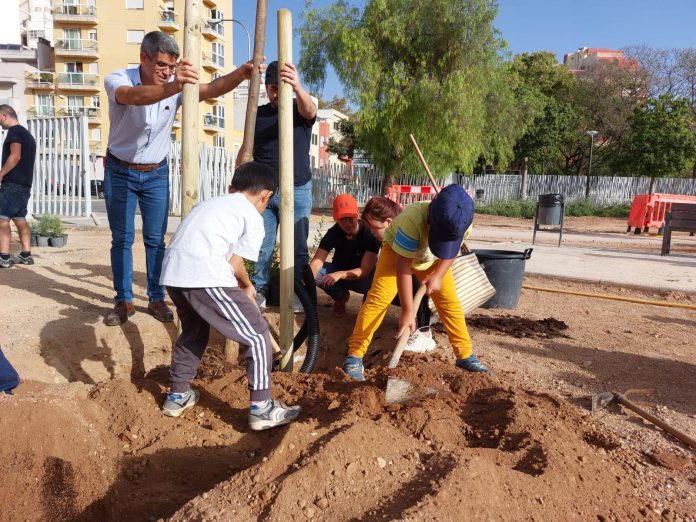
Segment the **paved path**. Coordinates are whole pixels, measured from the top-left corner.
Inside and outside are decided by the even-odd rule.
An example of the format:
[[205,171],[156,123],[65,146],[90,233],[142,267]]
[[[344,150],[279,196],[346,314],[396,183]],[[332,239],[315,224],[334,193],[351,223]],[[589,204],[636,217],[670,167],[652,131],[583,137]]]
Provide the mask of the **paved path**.
[[[664,257],[660,256],[661,238],[619,233],[565,233],[562,247],[557,247],[558,236],[554,233],[540,232],[531,257],[526,264],[526,274],[564,278],[582,281],[612,284],[663,291],[675,291],[696,294],[696,237],[679,236],[673,239],[672,255]],[[523,251],[531,246],[532,232],[528,229],[489,226],[485,227],[476,227],[468,244],[472,248]],[[105,212],[96,211],[92,218],[64,218],[65,225],[109,227]],[[311,221],[309,240],[311,246],[322,218],[314,214]],[[174,232],[180,221],[178,217],[169,217],[168,232]],[[330,217],[324,217],[323,231],[327,230],[333,223]],[[136,229],[141,227],[140,216],[136,215]]]

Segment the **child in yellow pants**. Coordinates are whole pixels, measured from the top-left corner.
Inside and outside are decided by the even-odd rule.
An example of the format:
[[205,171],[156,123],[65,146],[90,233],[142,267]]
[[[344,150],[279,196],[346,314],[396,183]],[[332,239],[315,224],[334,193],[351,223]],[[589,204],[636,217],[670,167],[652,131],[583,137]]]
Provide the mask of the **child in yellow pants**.
[[412,334],[416,329],[415,311],[413,307],[412,274],[428,285],[427,293],[433,300],[457,359],[456,366],[470,372],[487,372],[487,368],[472,352],[471,342],[461,306],[456,296],[454,281],[450,268],[454,260],[459,255],[464,236],[473,221],[473,202],[460,185],[449,185],[431,202],[420,202],[409,206],[400,214],[393,218],[376,219],[363,213],[363,221],[383,244],[372,286],[358,315],[353,332],[348,342],[348,354],[343,366],[344,371],[354,380],[364,380],[364,369],[362,359],[391,302],[397,293],[401,302],[401,314],[397,338],[407,331]]

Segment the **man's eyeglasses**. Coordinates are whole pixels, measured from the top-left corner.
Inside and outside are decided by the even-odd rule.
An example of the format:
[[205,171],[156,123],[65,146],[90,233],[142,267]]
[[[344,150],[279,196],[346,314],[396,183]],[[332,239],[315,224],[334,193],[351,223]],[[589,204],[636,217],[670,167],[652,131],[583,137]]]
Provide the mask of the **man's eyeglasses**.
[[177,64],[169,64],[164,62],[158,61],[154,63],[157,70],[163,70],[168,69],[169,74],[175,74],[177,66]]

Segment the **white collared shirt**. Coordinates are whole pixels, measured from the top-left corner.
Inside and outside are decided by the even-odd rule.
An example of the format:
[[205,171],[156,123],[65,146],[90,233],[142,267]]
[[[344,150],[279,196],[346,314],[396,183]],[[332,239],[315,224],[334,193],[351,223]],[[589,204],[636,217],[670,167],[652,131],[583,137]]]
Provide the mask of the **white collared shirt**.
[[141,86],[140,67],[133,68],[118,70],[105,77],[105,88],[109,102],[110,129],[108,139],[108,150],[119,159],[132,163],[147,164],[159,163],[169,155],[171,144],[171,131],[176,112],[181,103],[181,92],[154,104],[141,106],[120,104],[116,100],[116,90],[122,86]]

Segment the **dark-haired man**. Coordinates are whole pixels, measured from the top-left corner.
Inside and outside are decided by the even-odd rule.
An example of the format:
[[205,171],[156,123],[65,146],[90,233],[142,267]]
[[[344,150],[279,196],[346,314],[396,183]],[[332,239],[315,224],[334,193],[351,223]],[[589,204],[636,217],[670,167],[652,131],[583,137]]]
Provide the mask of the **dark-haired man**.
[[[15,111],[10,105],[2,104],[0,108],[0,126],[7,131],[2,150],[2,166],[0,170],[0,268],[10,268],[15,264],[35,264],[30,250],[31,248],[30,233],[26,218],[28,211],[27,205],[29,200],[33,179],[33,173],[36,149],[36,144],[34,139],[27,129],[20,125]],[[11,237],[10,220],[12,220],[17,228],[22,250],[13,260],[10,256],[10,241]]]
[[275,175],[269,167],[255,162],[248,162],[237,169],[232,180],[232,193],[198,203],[184,219],[173,236],[165,254],[161,279],[177,309],[183,331],[175,343],[170,370],[171,389],[162,408],[164,415],[176,417],[197,403],[201,394],[190,387],[208,342],[210,327],[245,346],[250,396],[249,424],[252,430],[261,430],[285,424],[295,419],[299,413],[299,406],[289,407],[271,399],[271,377],[272,355],[268,326],[254,302],[255,292],[245,268],[244,259],[256,261],[264,233],[262,215],[275,187]]
[[[173,314],[164,301],[165,297],[164,289],[159,283],[169,205],[169,171],[167,159],[170,148],[170,134],[175,115],[181,103],[181,92],[184,85],[199,83],[199,73],[187,59],[179,60],[179,48],[174,39],[165,33],[154,31],[147,34],[141,43],[139,68],[116,70],[105,78],[105,87],[109,101],[110,130],[105,168],[104,188],[108,219],[112,234],[111,261],[116,304],[105,320],[107,325],[123,324],[134,312],[132,285],[132,246],[135,234],[135,208],[139,205],[142,218],[142,231],[146,254],[148,310],[156,319],[164,322],[173,320]],[[250,62],[208,84],[200,85],[200,101],[216,97],[232,90],[250,76],[254,64]]]
[[[312,175],[309,158],[309,150],[311,139],[311,129],[316,119],[317,107],[309,94],[301,85],[298,73],[294,65],[288,62],[279,69],[278,62],[274,61],[268,65],[265,82],[269,103],[258,108],[255,131],[253,156],[255,160],[272,168],[278,180],[279,170],[279,139],[278,118],[279,80],[291,86],[295,95],[293,103],[294,213],[294,232],[295,276],[299,276],[301,267],[309,262],[307,242],[309,231],[309,219],[312,207]],[[280,195],[278,191],[270,201],[263,215],[264,220],[265,236],[256,266],[253,281],[257,291],[257,304],[263,309],[266,303],[272,260],[279,220]],[[301,306],[295,298],[294,310],[300,312]]]

